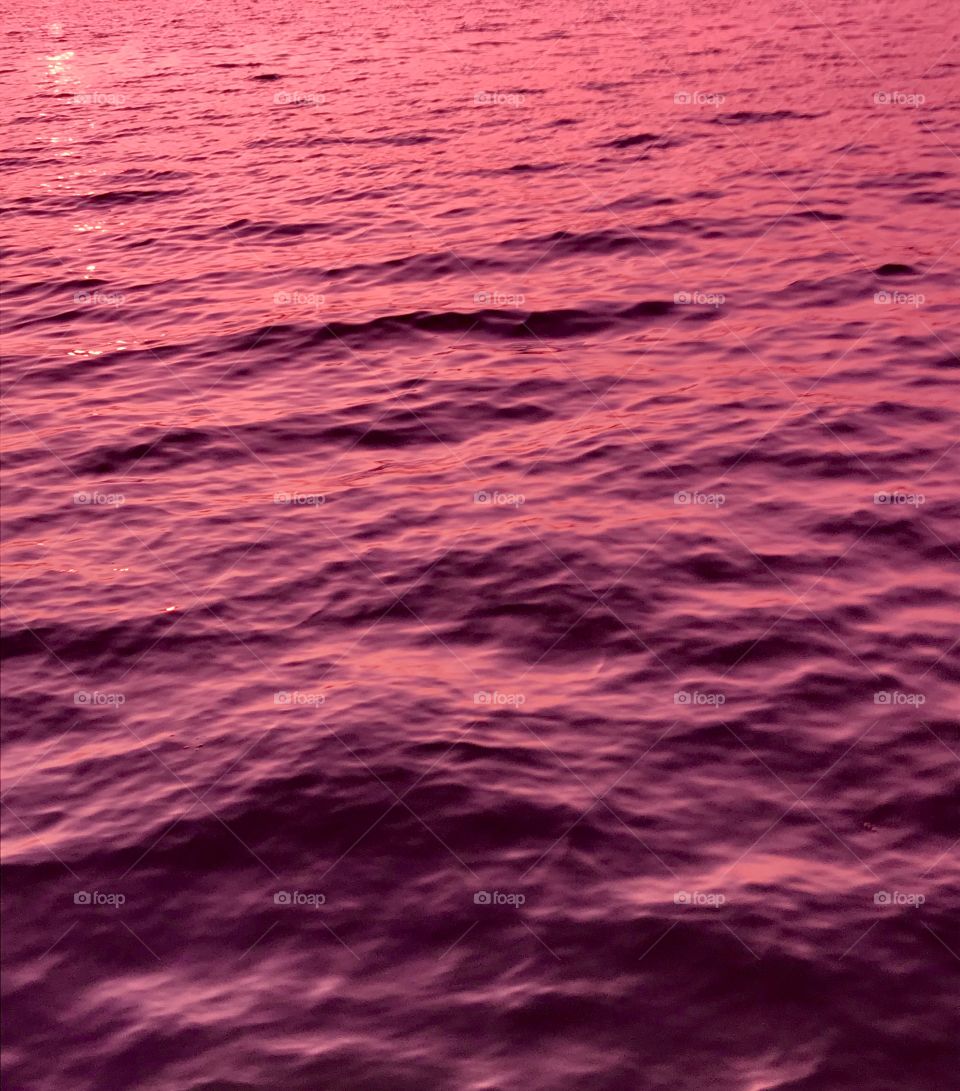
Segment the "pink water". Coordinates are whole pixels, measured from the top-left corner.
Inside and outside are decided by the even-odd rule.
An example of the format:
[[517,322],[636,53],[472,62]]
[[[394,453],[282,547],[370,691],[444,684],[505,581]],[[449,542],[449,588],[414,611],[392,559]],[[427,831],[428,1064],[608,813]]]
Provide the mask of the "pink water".
[[654,4],[158,3],[68,3],[8,10],[3,42],[5,572],[4,675],[5,1083],[13,1091],[375,1091],[702,1091],[938,1091],[956,1085],[960,965],[957,406],[960,320],[960,69],[955,4],[809,1],[684,8]]

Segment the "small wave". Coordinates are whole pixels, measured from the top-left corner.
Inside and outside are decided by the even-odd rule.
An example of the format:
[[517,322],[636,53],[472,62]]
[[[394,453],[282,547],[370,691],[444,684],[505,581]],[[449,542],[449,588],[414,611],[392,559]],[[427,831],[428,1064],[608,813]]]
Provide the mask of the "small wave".
[[598,146],[619,149],[626,149],[634,147],[654,147],[663,148],[675,146],[676,140],[658,134],[646,133],[638,133],[617,138]]
[[795,120],[814,120],[825,115],[821,113],[803,113],[786,109],[770,112],[746,111],[739,111],[718,115],[709,119],[709,123],[722,126],[732,126],[767,123]]

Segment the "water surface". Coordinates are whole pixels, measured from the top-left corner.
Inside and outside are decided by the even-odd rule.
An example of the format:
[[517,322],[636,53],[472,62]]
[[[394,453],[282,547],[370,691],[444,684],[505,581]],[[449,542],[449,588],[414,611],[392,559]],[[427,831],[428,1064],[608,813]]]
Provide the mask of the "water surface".
[[957,649],[960,55],[950,6],[814,0],[690,8],[653,4],[159,3],[88,6],[71,1],[16,11],[3,35],[5,231],[5,727],[6,1079],[11,1091],[574,1090],[941,1091],[956,1080],[959,934]]

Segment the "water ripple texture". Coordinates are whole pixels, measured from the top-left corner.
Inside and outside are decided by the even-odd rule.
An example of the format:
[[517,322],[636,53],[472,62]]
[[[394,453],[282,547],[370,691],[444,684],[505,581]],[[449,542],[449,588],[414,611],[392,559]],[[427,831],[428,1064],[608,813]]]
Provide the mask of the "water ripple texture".
[[960,54],[952,5],[785,0],[695,9],[638,0],[517,4],[341,0],[89,5],[68,1],[10,9],[3,33],[3,812],[5,1085],[14,1091],[791,1091],[945,1091],[960,1071],[960,720],[959,715]]

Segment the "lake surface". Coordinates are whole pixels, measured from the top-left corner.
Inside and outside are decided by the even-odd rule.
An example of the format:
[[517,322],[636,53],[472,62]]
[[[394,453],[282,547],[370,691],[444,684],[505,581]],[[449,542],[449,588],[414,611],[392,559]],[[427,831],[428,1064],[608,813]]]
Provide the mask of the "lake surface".
[[806,0],[701,8],[654,4],[254,3],[84,5],[72,1],[10,11],[3,38],[5,574],[4,681],[5,1078],[9,1091],[620,1091],[944,1091],[957,1077],[960,966],[960,728],[958,724],[960,239],[960,50],[952,5]]

